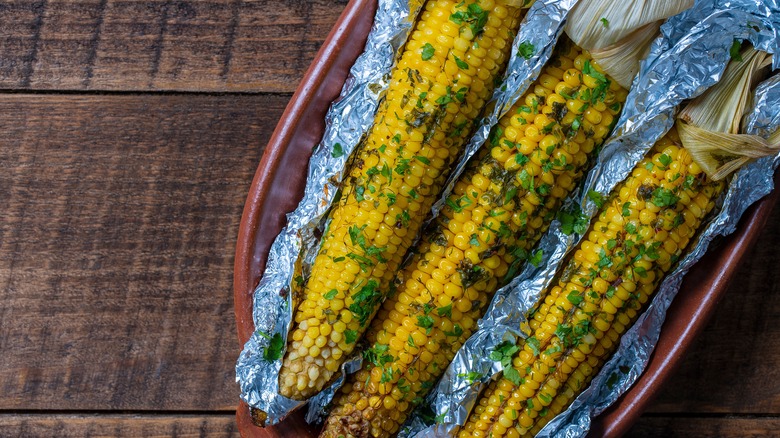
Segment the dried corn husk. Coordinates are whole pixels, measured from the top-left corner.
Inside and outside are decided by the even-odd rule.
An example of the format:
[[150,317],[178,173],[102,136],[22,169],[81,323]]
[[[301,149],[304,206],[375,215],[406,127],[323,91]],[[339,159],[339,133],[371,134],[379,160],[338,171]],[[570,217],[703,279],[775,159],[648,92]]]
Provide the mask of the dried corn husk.
[[596,63],[600,65],[605,72],[624,87],[628,88],[639,69],[639,63],[647,54],[650,43],[658,34],[658,29],[665,19],[693,6],[694,0],[655,1],[635,0],[620,1],[594,0],[579,3],[573,10],[565,29],[569,37],[579,46],[589,51]]
[[771,55],[749,47],[741,52],[740,56],[729,63],[721,81],[724,86],[714,87],[691,102],[678,116],[677,125],[681,140],[699,166],[714,180],[721,180],[753,159],[776,154],[780,149],[780,133],[776,132],[766,139],[756,135],[739,134],[739,126],[750,97],[750,92],[757,81],[764,76],[765,69],[771,64]]

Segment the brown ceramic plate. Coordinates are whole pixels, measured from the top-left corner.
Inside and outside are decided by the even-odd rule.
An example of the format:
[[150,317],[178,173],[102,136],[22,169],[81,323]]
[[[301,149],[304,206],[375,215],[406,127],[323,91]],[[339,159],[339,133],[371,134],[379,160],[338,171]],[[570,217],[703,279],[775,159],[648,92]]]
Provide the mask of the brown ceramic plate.
[[[324,116],[330,104],[338,95],[352,65],[363,49],[376,9],[376,0],[351,0],[325,42],[290,102],[269,142],[253,180],[244,209],[240,225],[236,251],[234,277],[234,300],[239,342],[242,347],[254,330],[252,319],[252,293],[263,272],[270,246],[285,223],[285,215],[296,207],[302,197],[308,162],[313,146],[319,142],[324,131]],[[776,192],[750,208],[743,218],[737,231],[704,257],[686,277],[682,289],[670,308],[658,345],[644,374],[634,386],[606,412],[594,420],[591,436],[617,437],[625,433],[639,416],[681,360],[687,348],[702,329],[729,283],[744,253],[752,244],[763,227],[776,201]],[[314,437],[318,432],[306,424],[299,412],[279,425],[262,429],[251,424],[247,406],[241,403],[236,414],[239,428],[243,437]]]

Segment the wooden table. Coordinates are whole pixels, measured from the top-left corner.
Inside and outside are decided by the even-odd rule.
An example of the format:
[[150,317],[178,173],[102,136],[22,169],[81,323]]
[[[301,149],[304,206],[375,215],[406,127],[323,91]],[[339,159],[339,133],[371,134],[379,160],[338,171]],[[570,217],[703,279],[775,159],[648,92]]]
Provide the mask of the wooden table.
[[[233,368],[238,354],[231,288],[235,238],[245,196],[266,142],[300,78],[346,2],[342,0],[219,1],[105,0],[2,0],[0,8],[0,206],[0,436],[237,436],[234,415],[238,392]],[[706,331],[672,381],[630,436],[766,436],[780,434],[780,250],[780,228],[772,227],[764,232]],[[780,211],[775,211],[772,222],[780,223]]]

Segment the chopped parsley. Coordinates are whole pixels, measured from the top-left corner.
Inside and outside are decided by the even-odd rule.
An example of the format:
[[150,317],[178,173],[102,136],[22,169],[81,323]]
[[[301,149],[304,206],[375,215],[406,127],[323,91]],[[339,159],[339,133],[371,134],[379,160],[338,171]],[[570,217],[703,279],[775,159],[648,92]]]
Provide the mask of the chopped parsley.
[[422,60],[426,61],[432,58],[435,53],[435,49],[434,48],[430,43],[426,43],[422,48],[422,57],[421,55]]
[[531,43],[527,41],[524,41],[519,44],[518,51],[518,55],[528,60],[534,55],[535,51],[535,46]]
[[459,337],[463,334],[463,330],[461,326],[457,324],[455,324],[452,331],[445,332],[443,333],[447,336],[454,337]]
[[451,21],[458,25],[468,24],[472,31],[474,37],[475,37],[482,33],[487,22],[489,13],[486,11],[476,3],[469,4],[466,11],[458,11],[450,16]]
[[531,255],[531,256],[528,260],[528,262],[532,264],[533,266],[538,268],[541,264],[543,256],[543,252],[542,249],[539,249]]
[[667,207],[675,205],[679,200],[680,198],[674,194],[671,190],[658,187],[652,193],[652,197],[651,202],[655,205],[659,207]]
[[367,322],[377,304],[379,304],[382,295],[378,288],[378,282],[372,279],[356,293],[352,297],[353,302],[348,308],[359,321],[360,326],[364,326]]
[[601,208],[604,204],[604,200],[603,195],[600,194],[600,193],[593,190],[589,190],[587,194],[588,199],[590,199],[595,204],[597,208]]
[[504,341],[497,345],[494,350],[490,353],[489,358],[490,360],[501,363],[504,377],[516,385],[520,385],[520,376],[517,370],[512,365],[512,359],[514,354],[520,350],[518,346],[509,341]]
[[481,373],[471,371],[473,372],[457,374],[457,377],[462,378],[463,378],[469,382],[469,383],[473,383],[483,377]]
[[432,317],[431,317],[427,315],[423,316],[417,316],[417,326],[426,329],[426,334],[430,334],[431,331],[434,325],[434,321]]
[[379,344],[375,344],[374,346],[368,349],[363,352],[363,357],[367,362],[372,364],[375,366],[383,366],[388,363],[396,359],[391,355],[386,353],[389,349],[388,345]]
[[426,165],[430,165],[430,161],[428,158],[421,156],[414,156],[414,160],[415,159]]
[[264,351],[263,358],[267,361],[272,362],[277,360],[282,357],[282,352],[284,345],[284,341],[280,333],[276,333],[271,337],[259,330],[258,329],[257,333],[269,340],[269,344]]
[[743,61],[743,60],[740,53],[742,43],[735,39],[732,44],[729,50],[729,52],[731,59],[739,62]]
[[451,319],[452,315],[452,304],[449,304],[449,305],[437,308],[437,314],[440,316],[445,316]]
[[577,306],[583,301],[583,297],[576,292],[577,291],[573,291],[568,294],[567,299],[567,300],[575,306]]
[[464,61],[458,57],[454,55],[453,56],[453,57],[459,69],[466,70],[470,69],[469,68],[469,64]]
[[581,210],[576,203],[570,211],[561,210],[558,215],[558,218],[561,223],[561,231],[566,235],[571,235],[573,232],[579,235],[583,235],[587,229],[589,219]]
[[333,158],[338,158],[344,155],[344,152],[341,144],[337,142],[333,145],[333,149],[331,153],[331,154]]
[[336,297],[336,296],[338,292],[336,289],[332,289],[324,294],[323,297],[328,300],[331,300]]

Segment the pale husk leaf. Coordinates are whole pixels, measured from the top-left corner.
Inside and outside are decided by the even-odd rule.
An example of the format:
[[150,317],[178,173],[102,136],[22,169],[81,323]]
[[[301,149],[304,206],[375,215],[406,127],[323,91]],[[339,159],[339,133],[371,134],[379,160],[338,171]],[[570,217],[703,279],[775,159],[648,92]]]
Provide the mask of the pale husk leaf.
[[687,105],[678,117],[677,127],[682,143],[691,154],[694,160],[712,180],[721,180],[753,159],[776,154],[780,149],[780,136],[777,132],[768,139],[753,135],[739,134],[742,117],[751,96],[751,91],[760,77],[762,71],[771,61],[771,56],[750,47],[740,53],[742,61],[732,60],[728,65],[720,82]]
[[580,47],[589,51],[606,48],[615,44],[635,31],[649,24],[664,20],[693,6],[695,0],[582,0],[574,7],[569,15],[565,30],[570,39]]
[[592,49],[591,54],[593,59],[609,76],[625,88],[629,88],[634,77],[639,70],[640,61],[646,56],[651,42],[656,38],[661,21],[657,21],[641,27],[625,37],[617,43],[602,49]]

